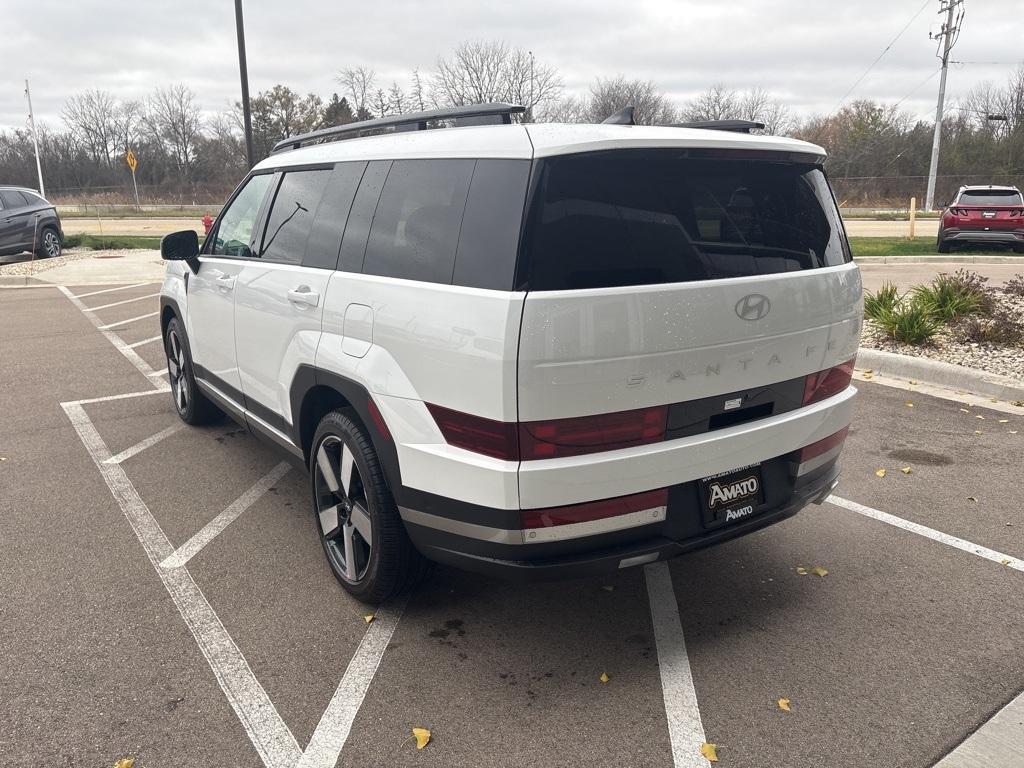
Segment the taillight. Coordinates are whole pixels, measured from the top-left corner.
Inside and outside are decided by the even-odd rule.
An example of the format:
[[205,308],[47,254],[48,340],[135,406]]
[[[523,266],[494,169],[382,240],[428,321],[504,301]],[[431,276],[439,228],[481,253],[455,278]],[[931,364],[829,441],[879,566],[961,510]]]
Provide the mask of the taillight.
[[519,460],[519,453],[517,434],[517,424],[497,421],[456,411],[432,404],[427,404],[428,409],[442,433],[447,443],[464,449],[505,460]]
[[803,405],[808,405],[840,393],[850,385],[855,362],[855,357],[843,363],[822,371],[808,375],[805,380]]
[[850,427],[848,426],[829,436],[807,446],[803,447],[800,451],[798,460],[801,465],[826,453],[843,444],[847,436]]
[[667,405],[593,416],[519,423],[519,446],[523,460],[569,456],[636,446],[663,440],[665,436],[668,410]]
[[389,430],[377,405],[371,396],[368,400],[368,410],[372,421],[383,438],[390,441],[392,438]]
[[639,512],[649,512],[652,522],[664,519],[668,500],[668,489],[660,489],[627,496],[567,506],[520,511],[521,524],[524,529],[534,529],[588,522]]

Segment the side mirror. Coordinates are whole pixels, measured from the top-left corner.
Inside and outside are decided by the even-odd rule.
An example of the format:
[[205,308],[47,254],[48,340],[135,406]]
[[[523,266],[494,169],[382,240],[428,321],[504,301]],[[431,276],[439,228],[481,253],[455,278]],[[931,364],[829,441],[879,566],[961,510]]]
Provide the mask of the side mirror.
[[198,258],[199,252],[198,234],[193,230],[185,230],[168,234],[162,237],[160,248],[162,259],[170,261],[183,261],[187,263],[193,273],[197,273],[200,265]]

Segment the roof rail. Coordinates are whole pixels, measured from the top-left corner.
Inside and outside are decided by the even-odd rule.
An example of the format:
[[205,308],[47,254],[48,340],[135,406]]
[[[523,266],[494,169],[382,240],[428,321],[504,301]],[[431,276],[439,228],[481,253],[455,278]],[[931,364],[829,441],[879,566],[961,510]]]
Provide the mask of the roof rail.
[[486,103],[424,111],[367,120],[330,127],[286,138],[276,144],[270,154],[295,149],[310,143],[327,140],[359,137],[362,132],[391,128],[396,132],[428,129],[431,121],[453,120],[457,126],[496,124],[511,124],[511,115],[525,112],[524,106],[501,103]]
[[727,119],[725,120],[714,120],[673,123],[668,127],[673,127],[697,129],[704,129],[748,133],[754,130],[762,130],[766,127],[763,122],[734,119]]

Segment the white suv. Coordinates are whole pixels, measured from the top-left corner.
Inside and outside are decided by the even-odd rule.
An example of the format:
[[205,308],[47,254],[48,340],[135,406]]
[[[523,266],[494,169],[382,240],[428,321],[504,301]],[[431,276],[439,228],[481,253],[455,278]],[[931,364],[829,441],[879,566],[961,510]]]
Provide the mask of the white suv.
[[314,522],[332,570],[348,591],[368,603],[385,600],[418,571],[423,557],[468,569],[525,578],[592,574],[664,559],[764,527],[824,498],[835,485],[855,392],[850,380],[862,321],[862,287],[823,168],[824,150],[800,141],[716,130],[630,125],[510,124],[519,107],[483,105],[347,125],[289,139],[255,167],[230,199],[200,250],[195,233],[169,234],[161,245],[169,265],[162,291],[161,321],[175,406],[190,425],[227,414],[281,448],[309,470]]

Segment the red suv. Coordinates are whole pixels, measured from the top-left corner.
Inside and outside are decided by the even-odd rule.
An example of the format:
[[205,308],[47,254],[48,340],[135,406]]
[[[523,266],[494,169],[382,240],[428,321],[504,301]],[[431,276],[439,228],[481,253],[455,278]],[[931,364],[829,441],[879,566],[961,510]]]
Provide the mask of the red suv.
[[943,212],[938,233],[937,247],[940,253],[949,253],[953,244],[960,243],[1013,246],[1017,252],[1024,252],[1024,197],[1016,187],[987,186],[962,186],[954,199]]

